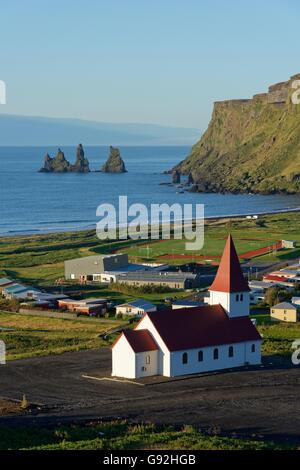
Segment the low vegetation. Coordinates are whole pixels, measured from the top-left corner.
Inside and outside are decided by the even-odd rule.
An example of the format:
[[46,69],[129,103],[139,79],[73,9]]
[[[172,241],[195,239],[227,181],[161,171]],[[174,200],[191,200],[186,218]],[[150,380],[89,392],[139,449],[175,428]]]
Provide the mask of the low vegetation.
[[110,335],[105,341],[102,337],[103,334],[115,328],[127,325],[127,322],[122,320],[98,319],[89,319],[85,321],[77,320],[70,320],[6,313],[0,313],[0,326],[3,330],[0,333],[0,339],[4,341],[6,345],[7,359],[9,360],[26,358],[36,356],[42,356],[50,354],[59,354],[65,352],[101,347],[110,345],[116,337],[116,334]]
[[0,450],[16,450],[20,449],[33,450],[128,450],[132,449],[163,450],[262,450],[268,449],[273,450],[296,449],[296,445],[278,443],[271,441],[264,441],[254,437],[250,439],[231,437],[223,437],[215,434],[215,429],[208,430],[210,434],[204,434],[193,426],[188,425],[179,429],[173,426],[160,426],[152,424],[140,424],[136,425],[123,422],[91,423],[85,426],[63,426],[52,428],[0,428]]

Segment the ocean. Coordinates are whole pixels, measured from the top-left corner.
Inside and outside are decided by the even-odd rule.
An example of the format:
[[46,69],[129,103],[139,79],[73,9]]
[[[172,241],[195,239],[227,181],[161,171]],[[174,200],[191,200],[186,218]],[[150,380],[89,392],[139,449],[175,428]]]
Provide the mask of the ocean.
[[[27,233],[38,233],[89,228],[93,228],[99,219],[96,215],[96,208],[103,203],[109,203],[118,206],[118,196],[127,195],[129,204],[142,203],[148,206],[152,203],[183,203],[204,204],[206,217],[259,213],[293,209],[300,207],[300,195],[229,195],[215,194],[180,193],[176,187],[163,184],[171,181],[171,175],[162,173],[172,167],[188,155],[190,148],[186,146],[176,147],[119,147],[129,173],[121,174],[106,174],[98,172],[92,172],[88,174],[53,174],[37,173],[42,164],[46,151],[53,157],[58,149],[46,147],[0,147],[0,235],[13,235]],[[89,160],[91,170],[99,170],[108,157],[108,146],[86,146],[85,155]],[[75,147],[62,147],[69,162],[75,162]]]

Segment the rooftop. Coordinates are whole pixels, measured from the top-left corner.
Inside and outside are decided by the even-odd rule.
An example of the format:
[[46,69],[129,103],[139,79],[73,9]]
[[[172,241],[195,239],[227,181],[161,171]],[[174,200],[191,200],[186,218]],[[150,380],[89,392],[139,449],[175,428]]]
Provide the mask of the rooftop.
[[272,307],[272,309],[290,309],[297,310],[297,307],[292,304],[293,303],[286,302],[282,302],[278,304],[277,304]]
[[0,286],[4,286],[10,284],[11,284],[15,281],[13,281],[8,278],[0,278]]
[[191,279],[193,280],[197,278],[197,275],[195,274],[183,272],[150,271],[135,271],[137,272],[127,273],[123,275],[120,275],[119,279],[122,283],[122,278],[129,280],[136,280],[159,281],[166,282],[171,281],[169,282],[175,281],[173,282],[183,281],[187,279]]
[[221,305],[211,305],[179,309],[174,310],[170,309],[163,311],[146,313],[170,351],[182,350],[242,342],[261,340],[260,335],[248,316],[229,318],[225,311]]
[[237,254],[235,248],[231,235],[229,235],[227,239],[223,254],[220,263],[216,276],[209,290],[223,292],[245,292],[250,290],[247,282],[242,272],[240,265],[239,259]]
[[158,350],[158,347],[154,339],[149,331],[141,329],[142,330],[127,330],[123,332],[123,334],[132,348],[135,353]]
[[181,306],[181,305],[194,307],[198,306],[203,305],[203,302],[190,300],[188,299],[181,299],[174,302],[173,301],[173,305],[177,305]]
[[148,309],[155,307],[155,305],[148,301],[141,299],[137,299],[137,300],[124,303],[125,304],[118,305],[118,307],[123,306],[129,305],[136,308],[140,308],[145,310]]

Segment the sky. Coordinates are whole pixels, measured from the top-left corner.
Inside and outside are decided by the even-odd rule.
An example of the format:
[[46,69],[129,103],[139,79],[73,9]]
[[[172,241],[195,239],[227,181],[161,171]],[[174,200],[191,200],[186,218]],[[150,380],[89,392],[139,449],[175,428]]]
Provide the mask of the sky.
[[7,105],[0,105],[0,113],[62,117],[70,117],[107,122],[139,122],[205,129],[210,118],[214,100],[245,98],[266,90],[270,84],[285,80],[300,70],[299,50],[300,40],[299,28],[300,4],[298,0],[87,0],[0,0],[0,80],[5,81],[7,88]]

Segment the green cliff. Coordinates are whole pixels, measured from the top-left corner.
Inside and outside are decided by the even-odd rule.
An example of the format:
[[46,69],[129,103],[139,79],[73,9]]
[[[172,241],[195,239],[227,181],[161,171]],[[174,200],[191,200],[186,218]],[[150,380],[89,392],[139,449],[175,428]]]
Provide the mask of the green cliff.
[[182,174],[191,175],[194,182],[193,190],[201,192],[231,192],[236,193],[243,192],[274,193],[278,192],[293,193],[300,192],[300,104],[295,103],[295,97],[300,103],[300,81],[300,74],[293,76],[290,80],[269,87],[268,93],[259,94],[248,100],[230,100],[215,103],[211,120],[207,129],[200,141],[193,146],[191,153],[185,160],[175,167]]

